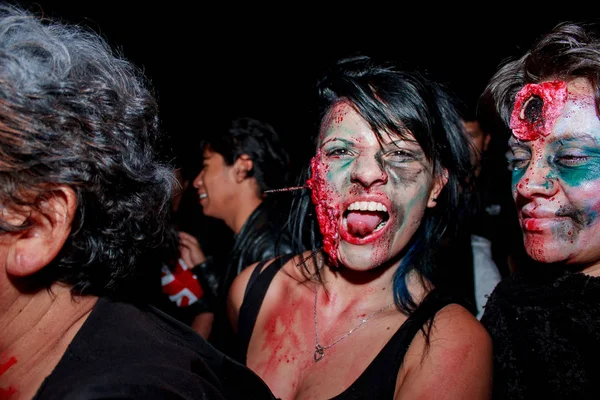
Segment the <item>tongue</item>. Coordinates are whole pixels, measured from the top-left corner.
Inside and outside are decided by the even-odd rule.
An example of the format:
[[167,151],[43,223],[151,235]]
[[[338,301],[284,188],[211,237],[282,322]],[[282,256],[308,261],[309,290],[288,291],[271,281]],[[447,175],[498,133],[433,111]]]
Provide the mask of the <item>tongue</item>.
[[347,216],[347,223],[348,231],[351,235],[356,236],[363,237],[368,235],[372,233],[382,220],[382,218],[379,212],[374,212],[364,211],[356,212],[352,211]]

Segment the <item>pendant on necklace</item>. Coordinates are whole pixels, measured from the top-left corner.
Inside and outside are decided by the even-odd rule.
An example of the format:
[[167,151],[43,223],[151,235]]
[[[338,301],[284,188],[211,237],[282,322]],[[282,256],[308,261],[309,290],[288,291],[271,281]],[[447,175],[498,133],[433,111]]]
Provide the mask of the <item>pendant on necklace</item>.
[[324,356],[324,347],[319,344],[318,343],[315,347],[315,351],[313,356],[314,360],[314,362],[317,362],[321,360]]

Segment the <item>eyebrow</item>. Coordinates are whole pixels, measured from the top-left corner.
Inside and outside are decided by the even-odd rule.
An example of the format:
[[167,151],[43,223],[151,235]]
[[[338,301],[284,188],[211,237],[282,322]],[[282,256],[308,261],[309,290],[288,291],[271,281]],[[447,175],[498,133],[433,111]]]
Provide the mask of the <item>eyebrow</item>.
[[[600,137],[592,135],[588,133],[568,133],[558,136],[554,136],[547,142],[551,144],[560,143],[569,143],[583,141],[591,141],[600,144]],[[522,146],[526,145],[526,142],[516,139],[513,135],[508,141],[508,146]]]
[[592,135],[588,133],[580,133],[574,132],[572,133],[568,133],[551,139],[550,143],[562,143],[560,144],[569,143],[583,141],[590,141],[596,143],[600,143],[599,137]]
[[331,142],[339,141],[342,142],[347,145],[352,145],[353,143],[354,142],[338,137],[332,137],[334,138],[329,138],[322,143],[321,146],[323,146]]
[[410,139],[406,138],[404,139],[400,139],[391,141],[387,143],[382,143],[383,146],[398,146],[404,144],[415,145],[421,147],[416,139]]

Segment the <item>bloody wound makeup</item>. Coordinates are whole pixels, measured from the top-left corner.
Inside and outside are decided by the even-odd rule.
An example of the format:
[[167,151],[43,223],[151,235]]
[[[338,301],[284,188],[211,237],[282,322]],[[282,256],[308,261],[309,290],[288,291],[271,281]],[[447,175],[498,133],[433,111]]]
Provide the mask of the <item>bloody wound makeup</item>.
[[311,178],[307,180],[307,185],[311,190],[312,201],[315,206],[320,229],[323,236],[323,243],[324,251],[328,254],[330,263],[336,267],[338,264],[337,256],[338,240],[338,222],[340,217],[340,213],[338,209],[331,206],[332,202],[332,195],[331,190],[327,186],[326,173],[327,175],[326,167],[321,161],[321,152],[319,151],[311,160]]
[[517,138],[523,141],[536,140],[540,135],[548,136],[556,120],[560,115],[565,105],[567,98],[567,84],[563,81],[553,81],[537,84],[529,84],[523,87],[516,95],[515,104],[510,121],[510,127]]

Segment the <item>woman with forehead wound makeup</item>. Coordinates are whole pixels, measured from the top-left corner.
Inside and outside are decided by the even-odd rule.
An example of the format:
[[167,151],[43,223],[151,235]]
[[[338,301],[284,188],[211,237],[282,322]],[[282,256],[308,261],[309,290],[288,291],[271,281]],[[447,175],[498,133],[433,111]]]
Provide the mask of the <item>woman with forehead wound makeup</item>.
[[300,182],[289,225],[298,242],[312,249],[249,266],[236,278],[229,294],[229,316],[239,335],[247,366],[256,372],[280,399],[381,399],[410,398],[485,399],[491,394],[491,340],[481,324],[441,280],[432,259],[444,233],[459,212],[461,185],[468,181],[471,170],[469,145],[451,95],[441,86],[418,73],[400,70],[397,66],[360,55],[338,60],[317,83],[318,104],[316,150]]
[[498,284],[488,301],[482,320],[492,337],[494,345],[494,394],[495,398],[524,399],[534,398],[557,399],[589,399],[599,397],[595,381],[598,374],[597,361],[600,356],[600,204],[600,119],[598,114],[600,61],[600,41],[592,25],[564,22],[542,37],[521,57],[508,62],[493,76],[483,95],[484,104],[492,104],[501,118],[511,130],[509,161],[512,171],[512,191],[527,253],[534,263]]

